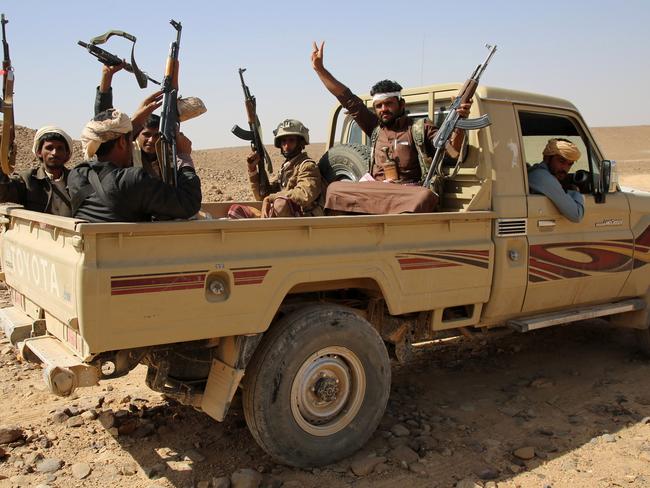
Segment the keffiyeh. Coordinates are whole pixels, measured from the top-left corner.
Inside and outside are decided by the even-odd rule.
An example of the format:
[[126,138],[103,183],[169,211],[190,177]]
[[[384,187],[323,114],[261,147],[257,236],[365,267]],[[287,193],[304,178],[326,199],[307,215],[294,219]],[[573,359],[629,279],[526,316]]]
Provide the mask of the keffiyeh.
[[81,136],[81,140],[85,159],[92,159],[101,144],[117,138],[132,131],[132,124],[130,118],[124,113],[116,109],[109,109],[99,114],[88,123],[83,130]]

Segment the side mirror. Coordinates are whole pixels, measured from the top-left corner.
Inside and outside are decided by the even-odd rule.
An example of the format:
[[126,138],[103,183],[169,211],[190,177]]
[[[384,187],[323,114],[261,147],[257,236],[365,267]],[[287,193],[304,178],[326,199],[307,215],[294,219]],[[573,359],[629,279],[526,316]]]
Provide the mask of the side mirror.
[[618,183],[618,179],[616,169],[616,162],[612,160],[603,160],[601,164],[598,185],[598,187],[595,193],[596,203],[604,203],[606,200],[606,193],[617,191]]

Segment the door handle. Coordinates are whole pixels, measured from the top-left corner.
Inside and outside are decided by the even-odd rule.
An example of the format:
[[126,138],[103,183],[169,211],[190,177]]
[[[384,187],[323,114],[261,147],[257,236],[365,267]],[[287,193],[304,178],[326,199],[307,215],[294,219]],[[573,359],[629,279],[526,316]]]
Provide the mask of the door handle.
[[537,225],[541,228],[543,227],[548,228],[555,227],[556,225],[556,221],[554,220],[538,220]]

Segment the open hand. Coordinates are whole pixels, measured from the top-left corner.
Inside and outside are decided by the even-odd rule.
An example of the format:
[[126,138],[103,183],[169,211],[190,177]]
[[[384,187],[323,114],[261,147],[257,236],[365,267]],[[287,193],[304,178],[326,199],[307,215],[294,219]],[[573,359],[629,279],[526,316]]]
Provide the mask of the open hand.
[[152,113],[162,105],[163,92],[159,90],[153,93],[143,100],[143,101],[135,112],[132,117],[132,123],[134,127],[134,132],[137,132],[137,129],[144,127],[147,119]]

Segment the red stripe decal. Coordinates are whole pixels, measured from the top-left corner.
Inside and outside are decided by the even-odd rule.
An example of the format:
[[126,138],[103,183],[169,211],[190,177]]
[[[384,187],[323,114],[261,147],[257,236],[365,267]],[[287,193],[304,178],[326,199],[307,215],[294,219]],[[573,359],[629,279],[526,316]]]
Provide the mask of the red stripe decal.
[[439,261],[431,259],[421,258],[398,258],[398,261],[402,270],[424,269],[459,266],[458,264]]
[[271,267],[269,265],[268,267],[258,268],[239,268],[233,269],[234,283],[235,286],[242,285],[261,284]]
[[176,286],[172,285],[157,287],[138,288],[134,288],[116,289],[112,290],[111,295],[121,295],[132,294],[151,293],[156,292],[175,291],[180,290],[199,289],[203,289],[203,283],[196,284],[190,284],[178,285]]
[[114,288],[132,286],[154,285],[161,284],[188,283],[186,282],[203,282],[205,278],[205,274],[200,274],[196,275],[181,275],[153,278],[131,279],[113,279],[110,285]]

